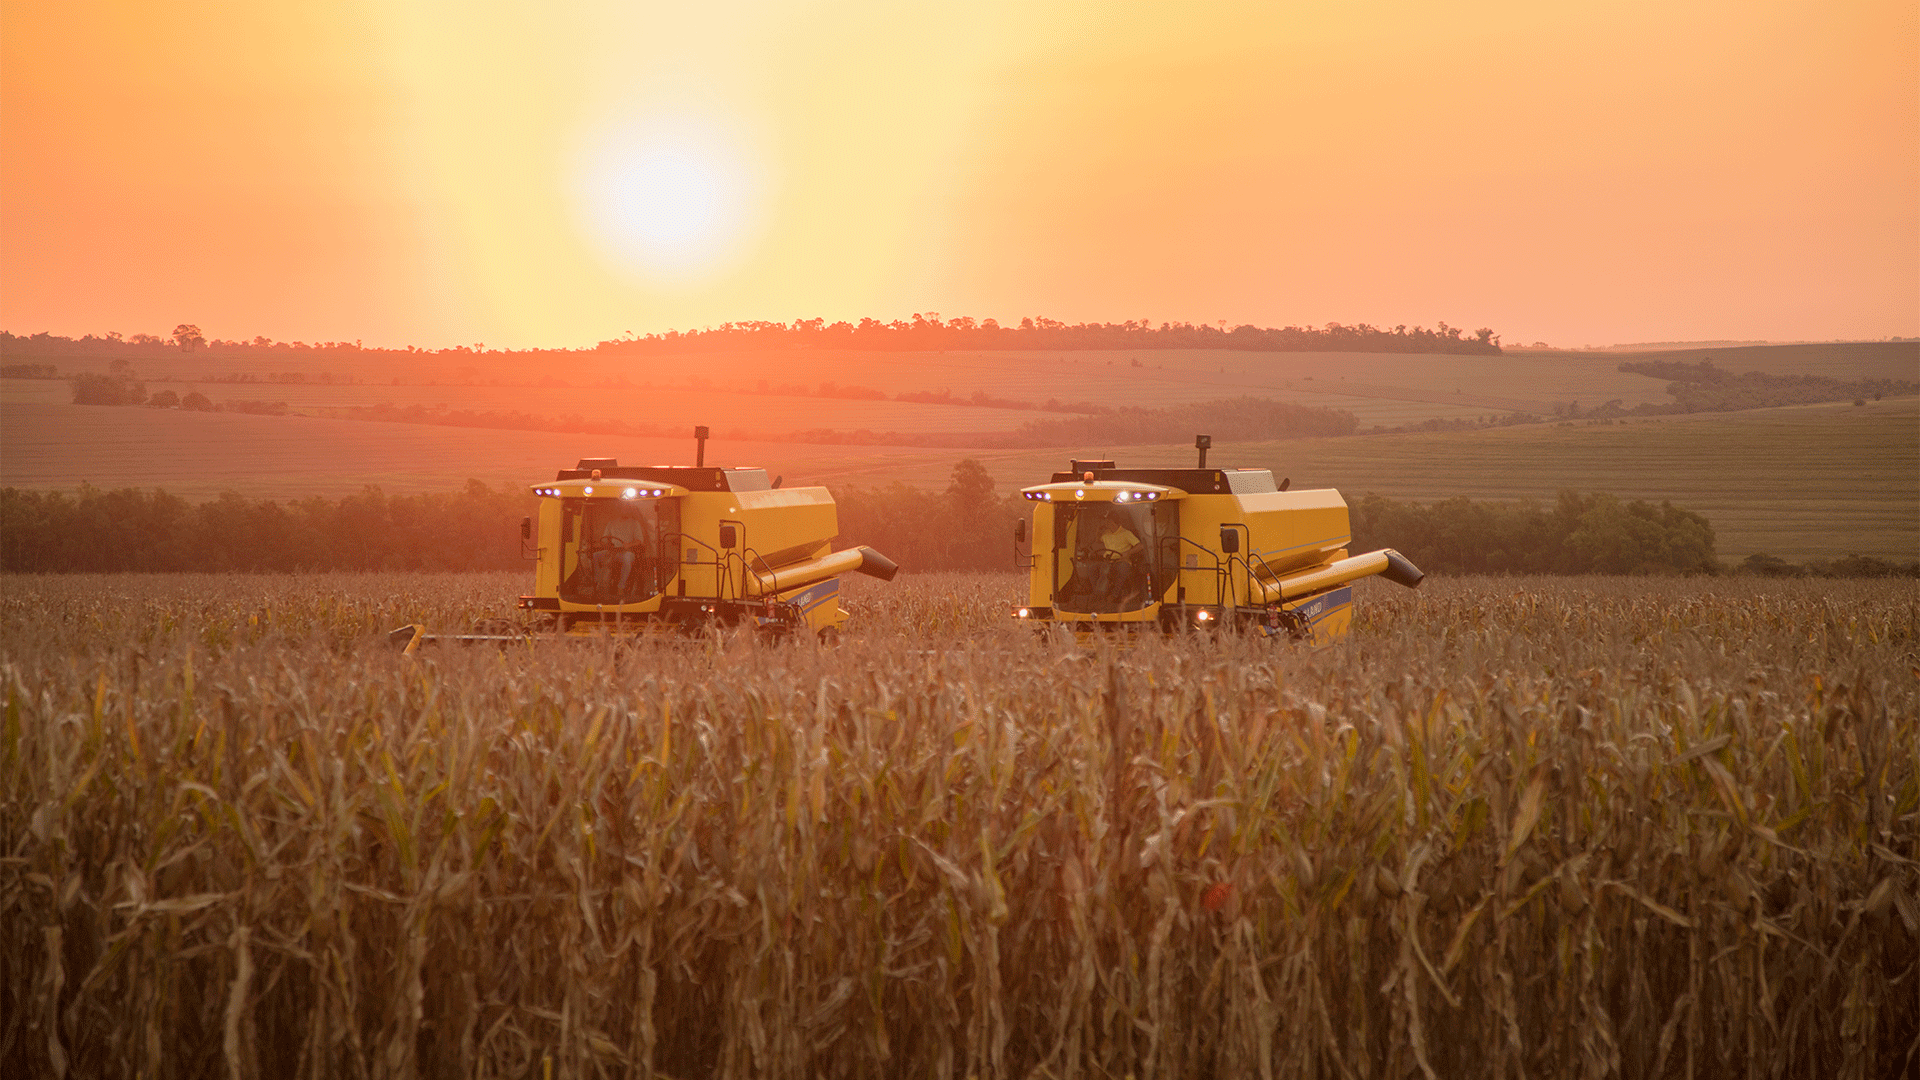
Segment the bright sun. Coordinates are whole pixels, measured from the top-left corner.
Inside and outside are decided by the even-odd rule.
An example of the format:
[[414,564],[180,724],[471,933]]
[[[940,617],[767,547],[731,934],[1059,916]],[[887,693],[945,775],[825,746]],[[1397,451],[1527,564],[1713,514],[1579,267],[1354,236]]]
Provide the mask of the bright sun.
[[584,231],[603,255],[627,272],[657,283],[694,284],[721,271],[739,255],[757,217],[757,178],[737,140],[717,124],[676,117],[605,128],[593,133],[576,162],[573,179],[576,212]]

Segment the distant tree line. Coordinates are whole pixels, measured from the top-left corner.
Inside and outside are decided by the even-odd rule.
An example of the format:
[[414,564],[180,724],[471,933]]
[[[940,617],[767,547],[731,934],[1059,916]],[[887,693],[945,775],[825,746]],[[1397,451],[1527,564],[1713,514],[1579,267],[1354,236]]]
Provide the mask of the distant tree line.
[[[718,327],[631,336],[599,342],[588,351],[614,355],[687,352],[826,348],[883,351],[1022,351],[1145,350],[1324,351],[1477,354],[1500,354],[1500,336],[1488,327],[1468,333],[1441,321],[1436,328],[1329,323],[1322,326],[1265,327],[1162,322],[1156,327],[1147,319],[1113,323],[1068,323],[1045,317],[1029,317],[1004,327],[996,319],[943,318],[937,313],[916,313],[909,319],[827,322],[823,317],[785,322],[757,320],[727,322]],[[0,357],[115,356],[135,358],[202,349],[228,356],[279,356],[295,353],[354,353],[451,355],[487,353],[484,342],[438,349],[366,347],[360,341],[280,342],[260,335],[250,340],[208,339],[195,325],[180,324],[169,339],[154,334],[87,334],[77,339],[43,332],[29,335],[0,331]],[[569,354],[567,349],[495,350],[496,355],[526,358]]]
[[1680,361],[1651,360],[1620,363],[1617,370],[1668,380],[1667,391],[1675,400],[1667,405],[1644,403],[1631,409],[1620,408],[1618,401],[1583,412],[1574,407],[1569,415],[1598,418],[1620,415],[1665,415],[1704,412],[1722,412],[1852,400],[1859,404],[1889,395],[1902,396],[1920,393],[1920,381],[1885,379],[1842,380],[1820,375],[1782,375],[1751,371],[1739,374],[1716,366],[1704,358],[1695,365]]
[[1394,501],[1370,493],[1350,503],[1354,551],[1394,547],[1431,574],[1732,574],[1777,577],[1920,577],[1920,560],[1898,563],[1857,555],[1796,565],[1766,554],[1754,554],[1730,568],[1716,558],[1714,530],[1704,516],[1662,502],[1624,501],[1611,494],[1562,491],[1550,507],[1524,502],[1478,502],[1461,497],[1428,504]]
[[945,491],[922,489],[898,482],[880,487],[834,487],[842,542],[847,545],[871,545],[908,570],[1004,570],[1013,568],[1015,522],[1030,514],[1031,505],[1013,490],[997,494],[995,481],[981,464],[970,457],[955,464]]
[[0,569],[11,572],[418,570],[514,569],[529,565],[520,555],[519,519],[533,512],[534,498],[523,489],[495,489],[471,480],[462,493],[390,496],[373,487],[335,500],[319,497],[280,502],[228,493],[198,505],[162,491],[81,489],[76,493],[0,489]]
[[[126,335],[116,332],[83,335],[76,338],[44,332],[23,335],[0,330],[0,356],[58,357],[62,356],[113,357],[132,359],[208,349],[232,356],[252,356],[311,352],[351,353],[361,352],[406,354],[423,351],[416,348],[385,349],[364,346],[361,342],[281,342],[262,336],[249,340],[208,339],[196,326],[181,323],[170,337],[141,333]],[[462,346],[440,350],[450,353],[475,351],[474,347]]]
[[1795,564],[1764,553],[1751,555],[1733,568],[1735,573],[1768,577],[1795,578],[1920,578],[1920,559],[1899,563],[1856,554],[1833,560],[1812,559],[1803,564]]
[[[531,566],[522,554],[518,522],[535,512],[536,500],[518,486],[494,488],[474,479],[459,493],[390,496],[373,487],[338,499],[254,500],[231,493],[198,505],[161,491],[81,489],[73,493],[0,489],[0,569],[9,572],[284,572],[310,570],[515,570]],[[1715,558],[1713,529],[1703,516],[1662,502],[1624,501],[1610,494],[1562,491],[1552,506],[1454,499],[1425,505],[1368,494],[1350,502],[1354,551],[1394,547],[1430,574],[1749,574],[1784,577],[1920,577],[1920,561],[1902,565],[1859,556],[1797,565],[1760,554],[1728,569]],[[954,466],[944,491],[897,483],[881,487],[835,487],[841,546],[872,545],[909,570],[1006,570],[1014,566],[1013,527],[1032,511],[1013,489],[1003,492],[979,461],[964,458]]]
[[216,402],[196,390],[180,394],[170,389],[149,394],[143,383],[136,381],[129,372],[115,372],[110,374],[82,373],[70,378],[74,404],[112,406],[145,406],[151,408],[175,408],[189,411],[210,412],[222,411],[269,415],[285,415],[290,410],[287,402],[244,399]]
[[1070,324],[1044,317],[1023,318],[1017,326],[1003,326],[994,319],[955,318],[944,321],[938,313],[915,313],[910,320],[880,321],[872,318],[828,323],[823,319],[729,322],[717,328],[667,332],[600,342],[596,349],[616,354],[716,350],[728,351],[791,348],[829,348],[884,351],[927,351],[950,350],[1007,351],[1149,350],[1324,351],[1483,354],[1500,354],[1499,334],[1485,327],[1469,335],[1441,321],[1437,329],[1399,325],[1390,329],[1366,324],[1271,328],[1163,322],[1156,328],[1149,320]]
[[1430,504],[1393,501],[1370,493],[1350,503],[1354,551],[1393,547],[1430,573],[1475,574],[1528,573],[1557,574],[1691,574],[1720,572],[1712,526],[1704,516],[1663,503],[1624,501],[1610,494],[1561,491],[1554,505],[1544,508],[1532,503],[1475,502],[1462,496]]
[[[522,555],[519,522],[536,511],[537,500],[520,487],[494,488],[472,479],[462,492],[391,496],[374,487],[337,499],[255,500],[231,493],[197,504],[159,490],[105,490],[84,486],[75,493],[0,489],[0,569],[9,572],[284,572],[318,570],[513,570],[532,566]],[[971,458],[956,465],[943,493],[902,486],[837,490],[842,545],[872,544],[909,569],[1001,569],[1010,565],[1013,521],[1027,507],[1020,499],[995,496],[993,479]]]

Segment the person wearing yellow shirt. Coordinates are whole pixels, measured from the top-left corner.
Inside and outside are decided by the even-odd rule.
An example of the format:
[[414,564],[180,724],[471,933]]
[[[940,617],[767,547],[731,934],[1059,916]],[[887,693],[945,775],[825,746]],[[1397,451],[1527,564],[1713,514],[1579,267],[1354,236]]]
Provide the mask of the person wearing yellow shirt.
[[1139,536],[1118,519],[1109,519],[1103,525],[1093,544],[1082,552],[1076,571],[1086,575],[1088,594],[1099,601],[1117,602],[1142,571],[1139,558],[1141,543]]

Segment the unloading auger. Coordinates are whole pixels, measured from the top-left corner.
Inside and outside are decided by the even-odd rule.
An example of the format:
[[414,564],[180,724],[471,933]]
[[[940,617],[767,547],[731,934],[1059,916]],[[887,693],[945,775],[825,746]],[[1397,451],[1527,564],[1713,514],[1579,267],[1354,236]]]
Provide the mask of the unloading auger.
[[749,627],[778,636],[803,631],[834,637],[849,617],[839,604],[840,574],[856,572],[891,581],[898,567],[870,546],[832,551],[838,527],[834,497],[822,486],[784,488],[761,468],[705,466],[706,427],[696,427],[695,465],[621,466],[614,458],[586,458],[531,490],[540,500],[537,516],[522,520],[522,543],[536,563],[533,592],[519,598],[518,607],[529,617],[523,625],[490,621],[466,635],[432,635],[420,623],[398,627],[388,637],[408,653],[430,642],[516,641],[542,634],[588,637],[694,633],[709,627]]
[[1031,522],[1016,523],[1016,553],[1029,575],[1029,600],[1013,614],[1036,625],[1059,624],[1076,631],[1236,628],[1323,644],[1346,636],[1353,614],[1352,582],[1376,574],[1405,587],[1417,587],[1425,574],[1392,548],[1349,556],[1351,537],[1347,505],[1336,489],[1290,490],[1266,469],[1207,467],[1211,436],[1199,435],[1194,443],[1200,459],[1192,469],[1121,469],[1111,460],[1072,460],[1070,470],[1021,492],[1034,504]]

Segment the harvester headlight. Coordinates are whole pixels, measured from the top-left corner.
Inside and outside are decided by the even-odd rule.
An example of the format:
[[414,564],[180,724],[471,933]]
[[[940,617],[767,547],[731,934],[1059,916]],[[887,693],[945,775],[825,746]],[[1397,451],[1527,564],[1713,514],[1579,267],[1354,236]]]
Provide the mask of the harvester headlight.
[[1021,618],[1026,618],[1031,617],[1031,609],[1027,607],[1021,607],[1016,610],[1016,617]]
[[592,495],[594,490],[592,486],[587,486],[583,488],[583,494],[590,496]]
[[1205,609],[1201,609],[1196,614],[1194,619],[1198,622],[1204,622],[1211,621],[1213,617],[1212,613]]
[[1084,489],[1076,489],[1075,494],[1077,499],[1083,499],[1086,493]]
[[638,489],[630,487],[623,490],[622,497],[630,500],[636,498],[639,494]]

